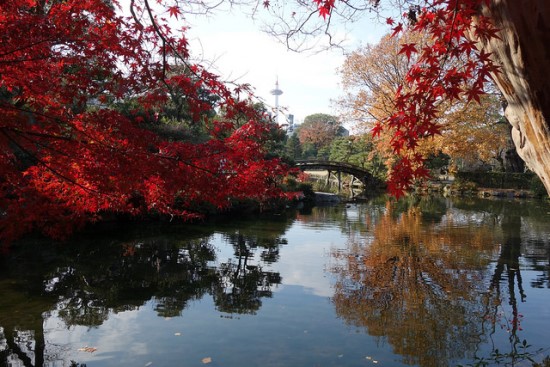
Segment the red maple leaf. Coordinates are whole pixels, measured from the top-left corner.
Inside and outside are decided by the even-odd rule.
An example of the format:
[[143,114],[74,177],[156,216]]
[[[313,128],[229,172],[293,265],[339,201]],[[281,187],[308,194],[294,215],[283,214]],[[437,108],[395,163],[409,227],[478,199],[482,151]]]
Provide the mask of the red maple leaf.
[[416,48],[416,43],[406,43],[404,44],[403,44],[399,52],[399,54],[403,54],[404,53],[407,57],[408,60],[410,60],[411,55],[418,52]]
[[177,6],[172,6],[168,8],[168,10],[170,17],[176,17],[174,18],[178,19],[178,17],[181,13],[181,11],[179,7]]
[[391,36],[393,37],[397,35],[398,34],[403,31],[403,25],[402,23],[398,23],[395,27],[392,28],[392,32]]

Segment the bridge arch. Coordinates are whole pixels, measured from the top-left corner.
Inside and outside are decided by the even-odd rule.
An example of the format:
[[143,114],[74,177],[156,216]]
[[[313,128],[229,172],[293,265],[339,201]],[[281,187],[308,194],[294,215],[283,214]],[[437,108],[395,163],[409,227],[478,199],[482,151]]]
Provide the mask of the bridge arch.
[[298,167],[303,171],[308,170],[325,170],[329,171],[329,177],[331,172],[346,173],[351,175],[361,182],[365,187],[372,188],[377,188],[381,186],[381,181],[373,176],[369,171],[361,167],[349,163],[323,160],[299,160],[294,163]]

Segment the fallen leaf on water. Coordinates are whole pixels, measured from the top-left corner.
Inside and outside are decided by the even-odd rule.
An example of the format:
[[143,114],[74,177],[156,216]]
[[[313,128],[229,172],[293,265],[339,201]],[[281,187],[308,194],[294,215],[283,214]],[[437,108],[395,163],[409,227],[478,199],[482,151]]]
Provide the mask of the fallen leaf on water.
[[202,359],[202,363],[205,364],[211,363],[212,361],[211,357],[206,357]]
[[86,346],[87,347],[79,348],[78,351],[82,351],[92,353],[98,350],[94,347],[90,347]]

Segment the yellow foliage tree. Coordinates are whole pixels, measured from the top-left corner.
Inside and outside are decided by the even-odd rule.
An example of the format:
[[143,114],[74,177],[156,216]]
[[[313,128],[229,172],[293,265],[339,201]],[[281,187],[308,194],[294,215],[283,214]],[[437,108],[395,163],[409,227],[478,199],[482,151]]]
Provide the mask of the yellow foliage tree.
[[[396,111],[395,96],[398,89],[402,84],[406,74],[416,61],[414,57],[409,58],[400,52],[403,44],[415,43],[419,45],[430,41],[417,34],[404,34],[401,38],[386,36],[376,45],[368,45],[357,50],[347,57],[340,71],[341,79],[346,94],[339,100],[339,105],[345,118],[355,122],[358,129],[364,133],[369,133],[376,122],[383,122]],[[421,140],[416,152],[426,157],[432,154],[445,153],[455,160],[471,165],[482,163],[489,164],[495,160],[501,162],[503,153],[510,145],[509,128],[501,116],[501,104],[497,92],[481,97],[480,103],[457,100],[453,101],[441,101],[438,109],[442,112],[438,122],[440,129],[439,135]],[[390,161],[393,152],[390,140],[397,132],[385,128],[377,137],[377,150]]]

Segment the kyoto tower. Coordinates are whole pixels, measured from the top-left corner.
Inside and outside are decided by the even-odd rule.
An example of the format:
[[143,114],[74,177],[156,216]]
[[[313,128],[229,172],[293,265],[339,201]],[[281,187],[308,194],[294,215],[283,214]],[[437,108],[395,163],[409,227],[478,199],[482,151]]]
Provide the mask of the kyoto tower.
[[279,121],[279,96],[283,94],[283,90],[279,89],[278,77],[275,85],[275,89],[271,90],[271,92],[270,93],[275,96],[275,121],[278,125]]

